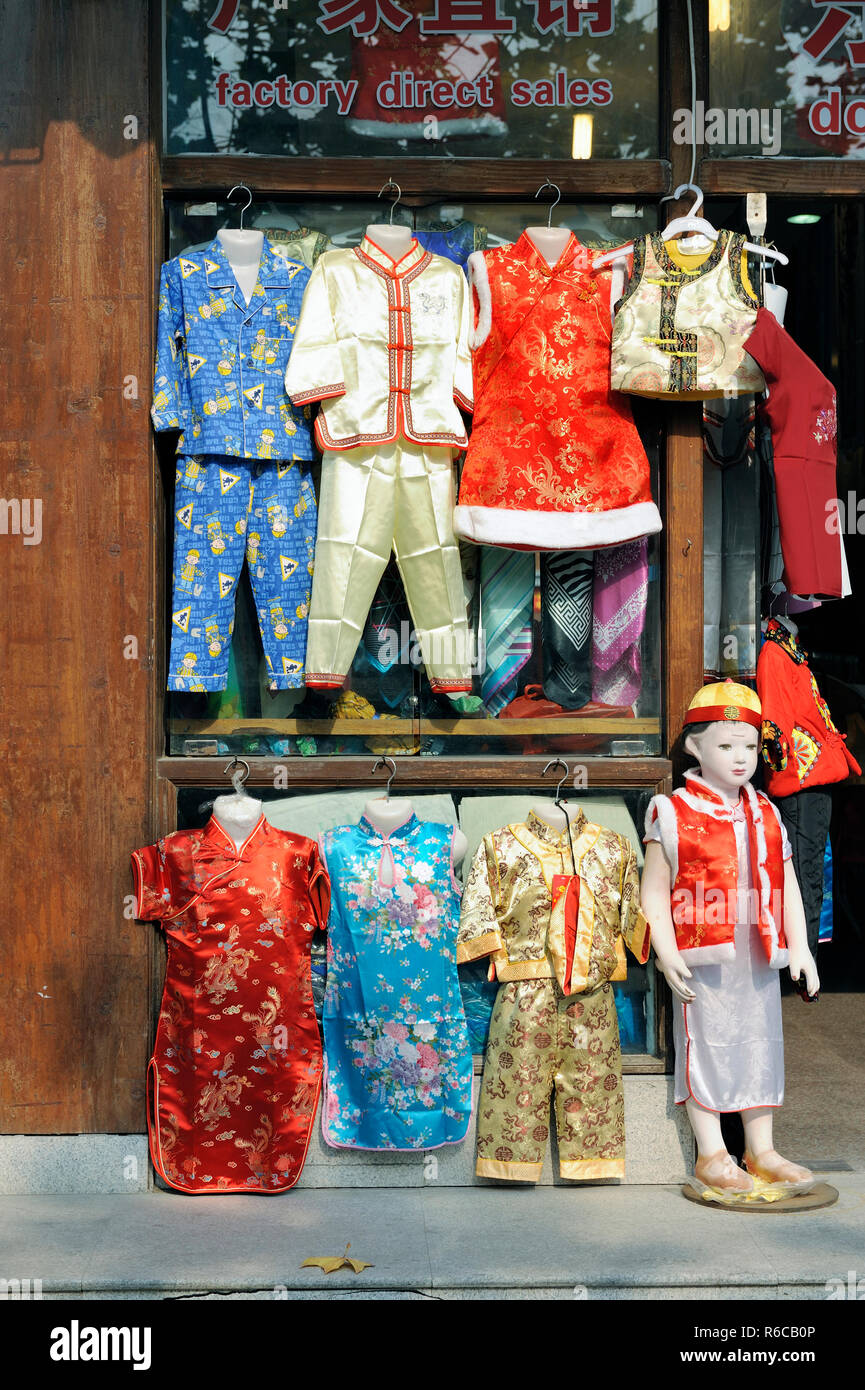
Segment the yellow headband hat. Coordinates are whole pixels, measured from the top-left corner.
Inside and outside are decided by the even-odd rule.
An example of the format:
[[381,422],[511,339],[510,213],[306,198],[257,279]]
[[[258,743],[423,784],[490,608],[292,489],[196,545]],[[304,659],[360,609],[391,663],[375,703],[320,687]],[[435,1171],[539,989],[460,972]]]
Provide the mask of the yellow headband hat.
[[701,688],[691,702],[684,718],[684,725],[703,722],[729,721],[749,724],[759,730],[761,726],[761,703],[756,693],[748,687],[729,680],[713,683]]

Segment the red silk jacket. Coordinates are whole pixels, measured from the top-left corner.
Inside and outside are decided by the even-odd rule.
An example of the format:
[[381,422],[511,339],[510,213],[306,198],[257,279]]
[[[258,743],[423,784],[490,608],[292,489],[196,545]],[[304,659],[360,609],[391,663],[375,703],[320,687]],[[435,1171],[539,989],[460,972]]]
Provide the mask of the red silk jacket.
[[766,769],[767,790],[774,797],[784,797],[811,787],[827,785],[845,780],[851,771],[860,776],[860,765],[846,747],[845,738],[837,729],[796,637],[774,619],[770,619],[757,663],[757,686],[762,708],[762,754]]

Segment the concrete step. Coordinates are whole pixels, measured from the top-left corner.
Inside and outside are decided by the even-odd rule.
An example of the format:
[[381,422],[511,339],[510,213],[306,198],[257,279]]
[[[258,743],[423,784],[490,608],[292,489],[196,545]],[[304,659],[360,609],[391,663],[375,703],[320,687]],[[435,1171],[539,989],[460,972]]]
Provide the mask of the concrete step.
[[[832,1175],[841,1197],[835,1206],[811,1213],[744,1215],[686,1202],[677,1187],[651,1185],[543,1187],[295,1190],[275,1200],[257,1196],[189,1197],[157,1192],[132,1196],[50,1196],[0,1199],[0,1262],[5,1280],[40,1280],[42,1298],[182,1299],[231,1298],[247,1300],[416,1298],[461,1299],[651,1300],[812,1299],[847,1296],[851,1270],[862,1279],[865,1242],[865,1172]],[[351,1255],[371,1264],[360,1273],[302,1267],[307,1257],[342,1254],[349,1242]]]

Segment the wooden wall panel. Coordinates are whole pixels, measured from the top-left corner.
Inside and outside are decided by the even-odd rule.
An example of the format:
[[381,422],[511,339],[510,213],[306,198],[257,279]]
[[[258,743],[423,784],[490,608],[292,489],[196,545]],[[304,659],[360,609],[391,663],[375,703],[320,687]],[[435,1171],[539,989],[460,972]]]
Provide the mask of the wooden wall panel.
[[[153,280],[148,69],[149,5],[137,1],[8,0],[0,6],[5,55],[0,90],[0,244],[4,311],[0,350],[0,496],[42,500],[42,539],[36,546],[0,530],[0,566],[4,597],[1,675],[4,738],[0,826],[5,855],[0,952],[2,982],[0,1129],[5,1132],[49,1133],[141,1131],[149,1022],[150,929],[124,917],[124,898],[131,893],[128,850],[154,837],[154,688],[152,673],[155,575],[152,554],[155,481],[148,419]],[[129,659],[127,638],[138,641],[138,654]]]

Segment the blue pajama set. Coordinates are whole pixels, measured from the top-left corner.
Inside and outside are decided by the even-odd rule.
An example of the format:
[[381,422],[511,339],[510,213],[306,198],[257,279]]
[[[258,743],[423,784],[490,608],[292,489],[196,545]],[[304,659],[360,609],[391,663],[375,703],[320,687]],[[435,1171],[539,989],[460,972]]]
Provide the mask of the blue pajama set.
[[248,306],[218,238],[202,252],[185,253],[162,265],[152,415],[157,431],[179,430],[175,503],[173,590],[168,690],[215,691],[226,689],[236,594],[245,556],[248,563],[271,690],[293,689],[304,685],[307,627],[317,521],[316,499],[309,466],[315,454],[310,425],[311,407],[294,407],[285,393],[284,378],[309,273],[305,265],[276,257],[265,238],[255,287]]

